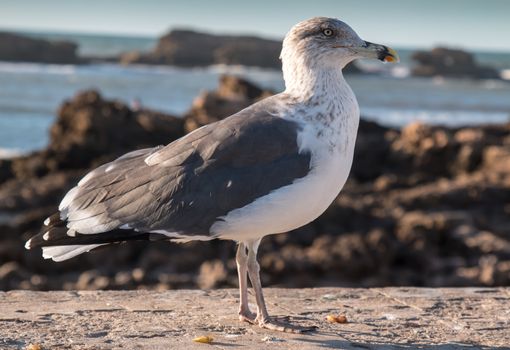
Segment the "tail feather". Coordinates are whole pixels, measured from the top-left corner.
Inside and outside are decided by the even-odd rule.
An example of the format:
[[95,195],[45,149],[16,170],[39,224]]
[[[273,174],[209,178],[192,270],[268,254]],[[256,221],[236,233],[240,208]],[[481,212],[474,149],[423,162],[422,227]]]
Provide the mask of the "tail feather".
[[47,259],[51,259],[57,262],[63,261],[74,257],[83,253],[87,252],[104,244],[93,244],[91,245],[77,245],[55,246],[48,246],[42,247],[43,253],[43,258]]
[[94,234],[84,234],[67,228],[66,222],[60,219],[58,213],[51,216],[45,220],[42,230],[36,235],[26,242],[25,248],[30,249],[38,247],[42,247],[43,251],[43,257],[47,259],[51,258],[55,261],[61,261],[66,260],[78,255],[89,251],[97,247],[108,244],[132,240],[157,240],[168,239],[168,237],[162,234],[140,232],[128,229],[117,229],[105,232]]

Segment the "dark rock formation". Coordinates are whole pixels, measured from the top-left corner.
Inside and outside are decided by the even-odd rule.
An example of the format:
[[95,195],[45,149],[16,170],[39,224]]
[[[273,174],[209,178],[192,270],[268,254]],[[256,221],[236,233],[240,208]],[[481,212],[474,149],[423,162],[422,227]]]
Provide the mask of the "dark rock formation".
[[[25,179],[44,176],[57,171],[65,171],[71,169],[84,169],[112,159],[134,149],[166,144],[184,134],[184,124],[183,119],[148,110],[132,111],[123,103],[116,101],[104,101],[96,91],[87,91],[77,95],[74,99],[64,102],[58,112],[58,118],[51,128],[50,133],[50,142],[46,149],[27,156],[11,160],[6,160],[2,162],[10,162],[11,166],[0,166],[6,174],[14,173],[16,178]],[[0,181],[3,173],[0,172]]]
[[[252,36],[240,36],[216,35],[187,30],[176,29],[160,38],[156,47],[153,51],[148,53],[136,52],[129,52],[121,55],[120,62],[124,64],[136,63],[170,65],[187,67],[206,66],[216,64],[239,65],[281,69],[281,63],[279,59],[281,48],[281,41],[261,38]],[[344,72],[349,73],[358,73],[362,72],[352,63]]]
[[472,54],[461,50],[438,47],[428,51],[419,51],[413,54],[412,59],[418,62],[418,65],[412,69],[412,74],[416,76],[423,76],[425,77],[438,76],[483,79],[501,79],[497,70],[490,67],[480,66],[475,60]]
[[31,38],[26,36],[5,32],[0,32],[0,61],[49,63],[62,64],[73,64],[81,62],[76,54],[77,44],[66,41],[51,41],[40,39]]
[[185,128],[187,132],[191,131],[206,124],[223,119],[243,109],[257,101],[273,94],[274,92],[262,89],[250,82],[238,77],[229,75],[224,75],[220,77],[220,81],[218,89],[214,91],[206,91],[200,94],[193,102],[191,108],[185,115]]
[[[460,128],[451,128],[412,124],[399,131],[361,120],[351,177],[341,194],[320,218],[296,231],[265,238],[259,248],[264,284],[301,287],[323,285],[364,286],[411,285],[431,286],[510,285],[510,219],[508,203],[510,196],[510,124]],[[54,212],[62,196],[89,169],[132,149],[166,143],[184,134],[184,120],[188,130],[219,119],[270,93],[242,79],[228,76],[222,78],[219,90],[207,93],[207,103],[195,103],[183,120],[148,111],[133,112],[121,102],[103,100],[96,92],[86,92],[65,103],[60,110],[48,149],[25,157],[0,162],[0,289],[73,289],[166,288],[232,286],[237,283],[234,255],[235,243],[227,241],[195,242],[183,245],[139,242],[104,248],[62,263],[43,261],[39,251],[25,251],[23,241],[37,231],[46,216]]]
[[59,110],[59,117],[50,132],[51,137],[48,151],[61,168],[75,168],[81,166],[87,166],[97,158],[104,158],[105,150],[112,155],[120,155],[130,149],[147,147],[166,143],[183,135],[183,120],[179,118],[148,110],[132,111],[123,103],[116,101],[104,101],[96,91],[89,91],[76,96],[73,100],[65,102]]
[[157,46],[153,51],[147,54],[128,53],[121,58],[121,63],[137,63],[164,64],[180,66],[206,66],[214,64],[237,64],[264,67],[277,67],[281,64],[278,59],[282,44],[278,41],[249,36],[235,36],[215,35],[186,30],[173,30],[159,39]]

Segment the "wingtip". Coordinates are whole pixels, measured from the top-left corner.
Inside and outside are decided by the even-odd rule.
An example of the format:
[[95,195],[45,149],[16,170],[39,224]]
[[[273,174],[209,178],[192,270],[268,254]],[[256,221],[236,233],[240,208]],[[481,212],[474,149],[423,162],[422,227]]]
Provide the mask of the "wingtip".
[[24,244],[25,249],[30,250],[31,248],[31,243],[32,239],[29,239],[25,244],[25,246]]

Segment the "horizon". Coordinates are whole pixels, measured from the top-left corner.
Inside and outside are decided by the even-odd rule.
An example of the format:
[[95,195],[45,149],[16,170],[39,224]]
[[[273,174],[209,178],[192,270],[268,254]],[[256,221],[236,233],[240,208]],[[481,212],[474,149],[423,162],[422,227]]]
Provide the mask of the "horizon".
[[[5,1],[0,16],[0,30],[15,32],[39,32],[59,34],[96,35],[126,37],[156,38],[175,28],[186,28],[215,34],[238,35],[248,35],[281,40],[292,25],[306,18],[321,15],[340,18],[353,27],[364,40],[383,43],[402,48],[428,48],[442,46],[493,52],[510,52],[510,43],[506,38],[506,33],[510,32],[510,24],[505,15],[510,12],[510,2],[502,0],[493,0],[482,3],[474,0],[453,0],[446,2],[439,0],[424,2],[401,0],[387,0],[384,4],[360,0],[322,0],[312,3],[297,0],[290,9],[285,4],[262,1],[252,4],[245,4],[241,7],[234,0],[222,0],[213,4],[192,0],[186,4],[168,2],[160,0],[148,0],[142,4],[134,1],[112,1],[104,3],[97,0],[91,0],[85,4],[58,0],[52,0],[42,3],[35,0]],[[479,18],[490,18],[489,26]],[[78,21],[75,13],[81,14]]]

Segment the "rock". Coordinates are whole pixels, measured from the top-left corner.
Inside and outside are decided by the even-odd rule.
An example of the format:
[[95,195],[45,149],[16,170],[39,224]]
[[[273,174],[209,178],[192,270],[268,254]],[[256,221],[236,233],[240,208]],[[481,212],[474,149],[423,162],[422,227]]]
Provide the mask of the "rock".
[[505,146],[490,146],[485,149],[482,156],[483,160],[483,168],[487,171],[504,174],[508,176],[510,172],[510,144]]
[[65,102],[59,110],[57,121],[51,128],[47,159],[51,157],[53,165],[59,168],[74,168],[87,166],[98,157],[105,161],[105,155],[117,156],[134,149],[166,144],[183,135],[183,119],[148,110],[132,111],[124,104],[117,101],[105,101],[96,91],[86,91],[76,95],[73,99]]
[[37,39],[17,34],[6,32],[0,32],[0,60],[4,61],[19,62],[35,62],[61,64],[72,64],[81,63],[76,53],[77,47],[75,43],[64,41],[49,41],[41,39]]
[[[361,120],[351,176],[340,195],[323,215],[304,227],[285,234],[269,236],[262,241],[259,254],[264,284],[291,286],[345,285],[356,286],[420,285],[427,286],[506,285],[510,283],[510,221],[508,202],[510,195],[510,124],[473,127],[452,128],[415,123],[399,130]],[[90,169],[132,149],[164,144],[200,126],[223,118],[272,93],[238,77],[223,76],[217,89],[206,92],[197,99],[184,119],[142,109],[134,111],[121,102],[103,99],[99,93],[92,91],[85,92],[64,103],[54,124],[48,149],[33,154],[0,162],[0,266],[4,265],[0,288],[63,289],[147,288],[156,290],[203,287],[236,286],[235,243],[228,241],[193,242],[183,245],[160,242],[135,242],[99,249],[59,264],[41,259],[40,251],[27,251],[23,249],[24,240],[39,230],[44,218],[53,213],[64,194]]]
[[217,288],[225,284],[226,280],[227,282],[228,273],[223,262],[219,260],[205,261],[200,267],[200,271],[198,277],[198,286],[202,289],[208,289]]
[[83,290],[100,290],[107,289],[110,285],[110,280],[105,276],[101,276],[99,272],[95,270],[86,271],[81,274],[76,284],[76,289]]
[[31,275],[26,269],[17,262],[12,261],[0,265],[0,288],[4,290],[16,289],[20,289],[20,284],[25,280],[29,279]]
[[182,30],[176,29],[161,37],[156,47],[152,52],[145,54],[131,52],[121,56],[121,62],[126,63],[164,64],[189,67],[198,66],[206,66],[214,64],[239,64],[243,65],[276,68],[281,66],[278,59],[282,44],[278,41],[254,37],[215,35],[188,30]]
[[218,89],[214,91],[207,91],[200,94],[193,102],[191,108],[185,115],[185,127],[187,133],[203,125],[220,120],[233,114],[243,109],[257,101],[273,94],[272,91],[261,89],[253,84],[244,79],[234,76],[224,75],[220,77],[220,81]]
[[439,76],[463,78],[488,79],[501,79],[497,70],[490,67],[482,66],[477,64],[472,54],[462,50],[438,47],[428,52],[424,51],[418,51],[412,55],[412,59],[419,63],[412,70],[412,74],[416,76],[425,76],[423,77]]
[[[217,64],[238,65],[268,68],[281,69],[281,63],[279,59],[281,48],[281,41],[261,38],[253,36],[214,35],[190,30],[175,29],[160,38],[154,50],[148,53],[144,53],[135,51],[122,54],[119,59],[122,64],[142,63],[147,64],[161,64],[187,67],[206,66]],[[348,74],[363,73],[355,64],[351,64],[343,71]]]
[[387,162],[387,157],[390,144],[385,135],[390,129],[373,122],[362,119],[360,122],[355,148],[355,154],[351,172],[351,176],[361,181],[366,181],[375,179],[383,172]]
[[10,159],[0,159],[0,184],[5,181],[13,177],[12,162]]

